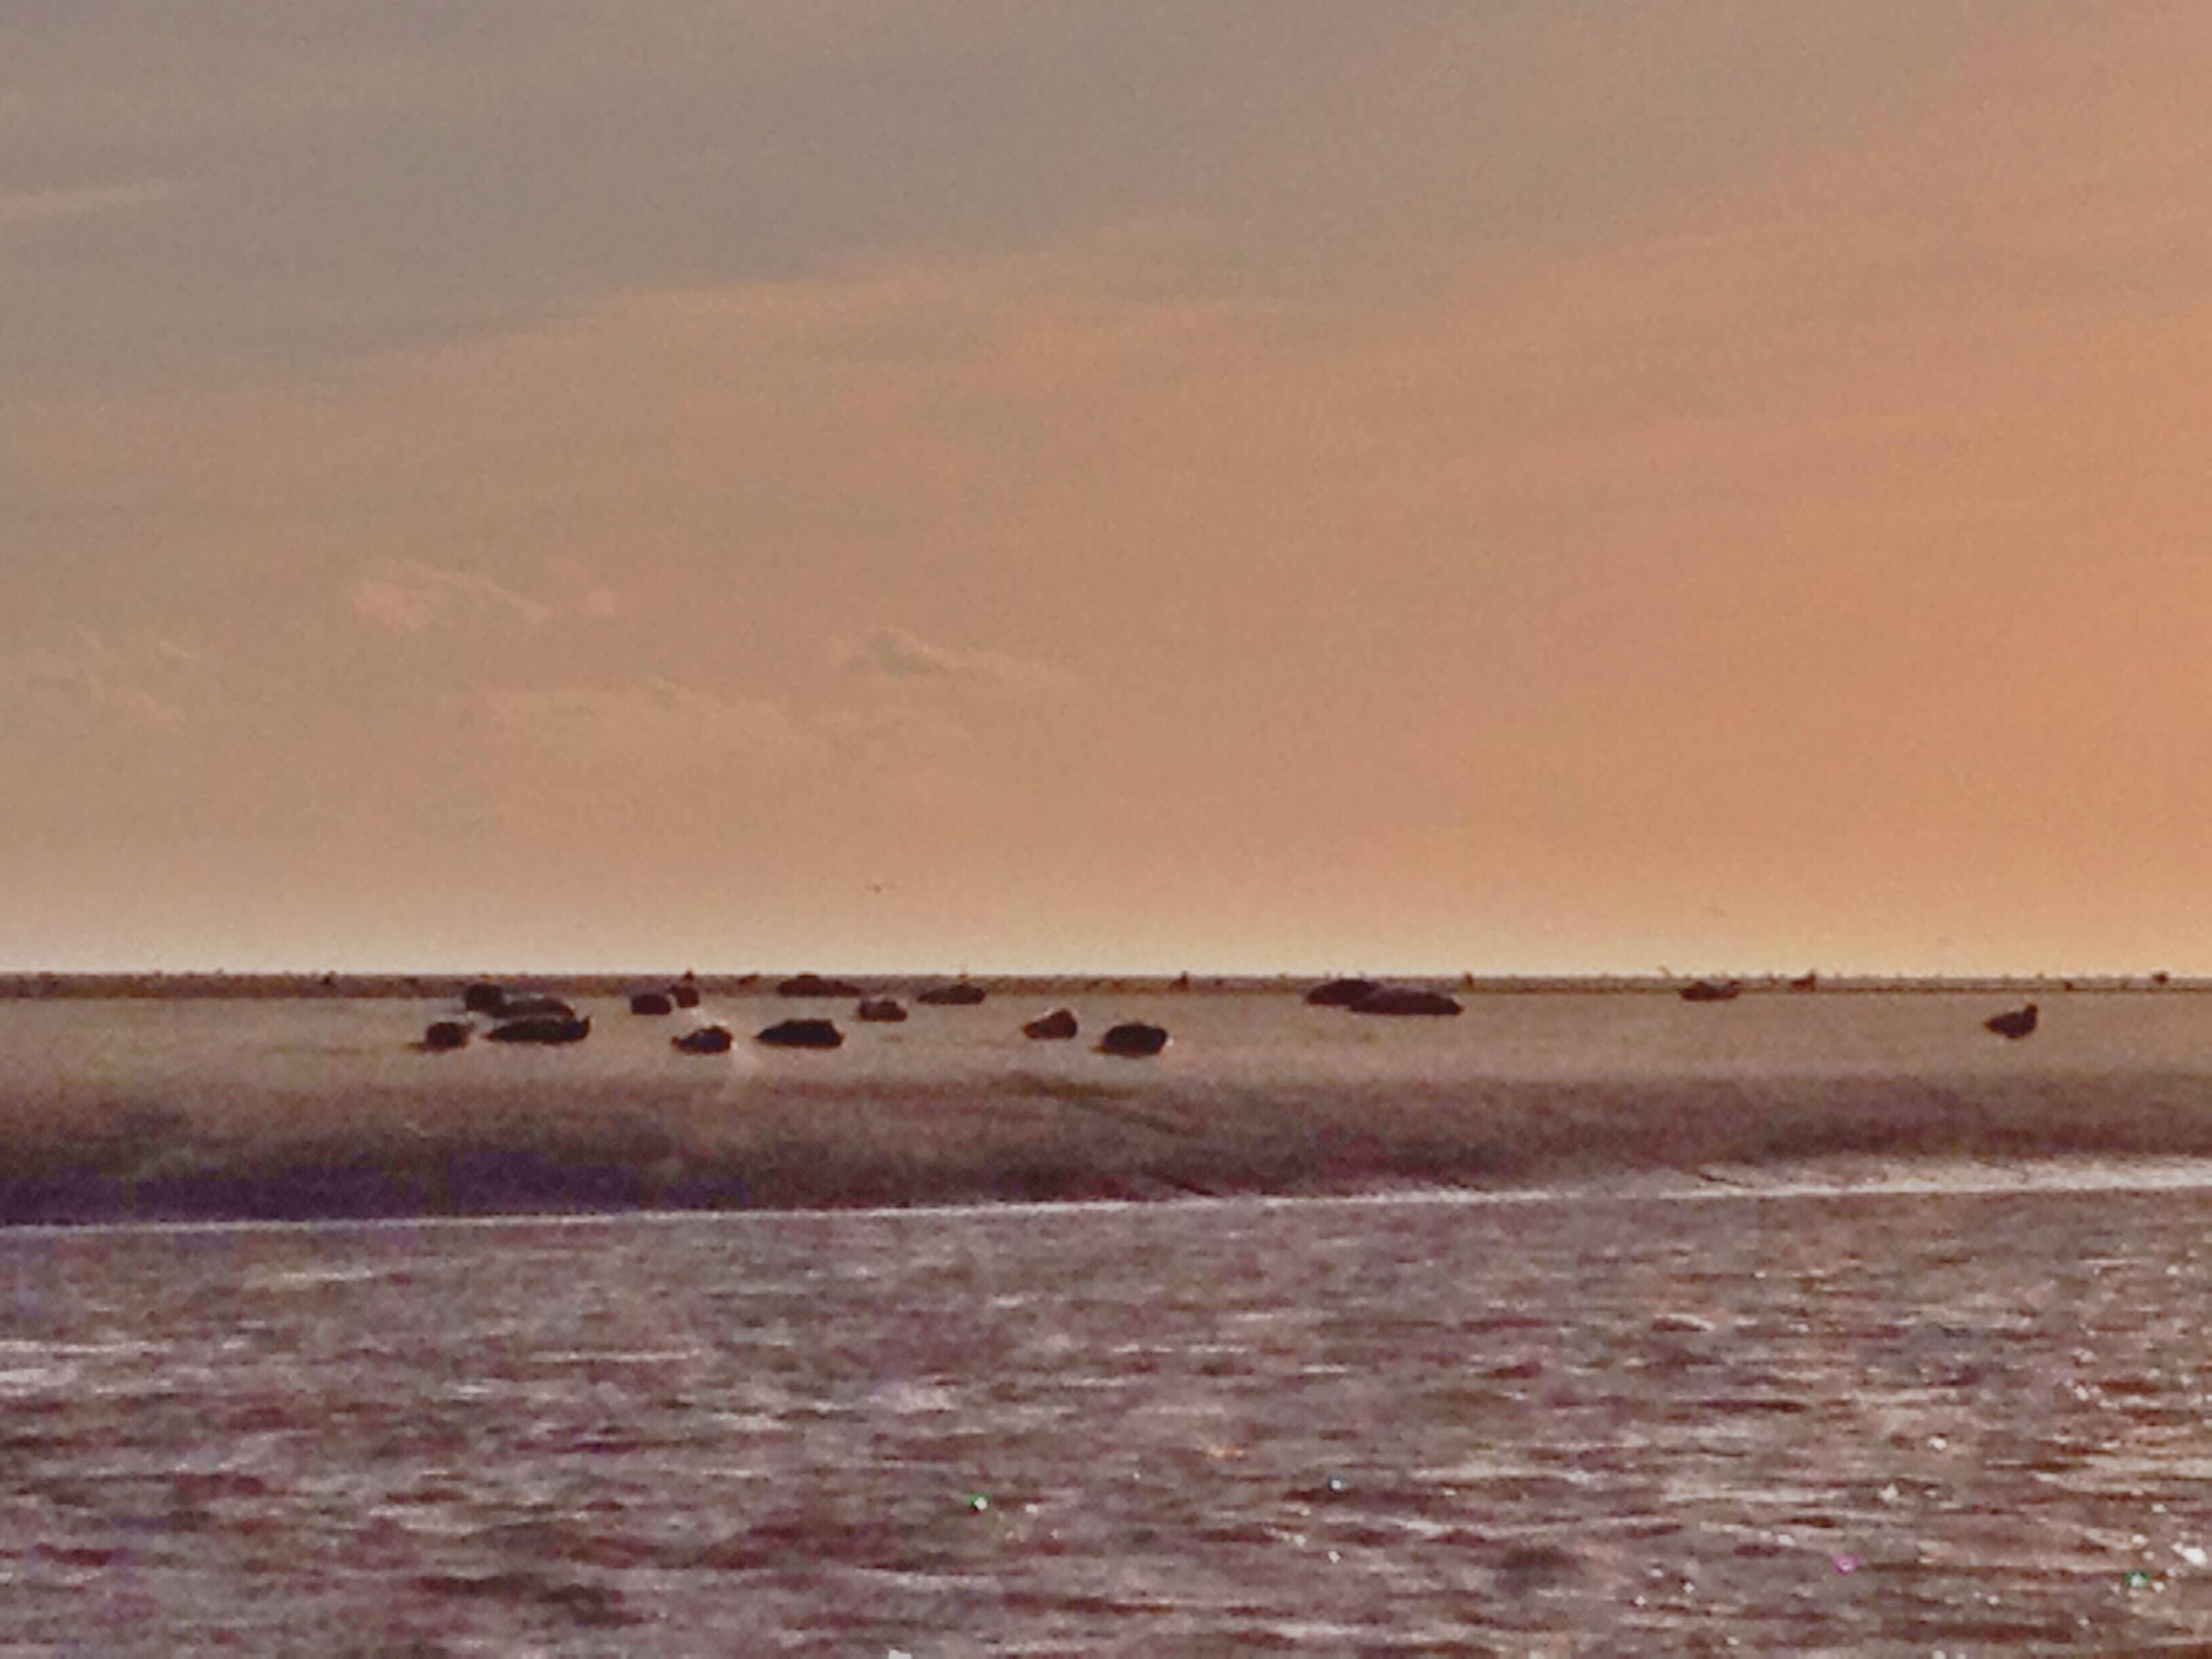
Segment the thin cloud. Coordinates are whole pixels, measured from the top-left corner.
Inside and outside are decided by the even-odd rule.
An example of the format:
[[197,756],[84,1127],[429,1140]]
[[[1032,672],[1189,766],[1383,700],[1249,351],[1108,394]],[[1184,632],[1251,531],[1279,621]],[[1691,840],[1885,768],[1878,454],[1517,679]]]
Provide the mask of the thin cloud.
[[164,727],[179,726],[213,702],[215,694],[210,664],[202,652],[170,638],[147,635],[118,644],[90,629],[80,629],[68,640],[33,648],[0,661],[0,693],[12,704],[49,714],[89,714],[131,726]]
[[0,228],[75,221],[135,210],[168,200],[179,193],[179,186],[170,181],[146,180],[101,185],[0,193]]
[[954,682],[1007,689],[1039,688],[1060,683],[1066,678],[1057,671],[991,650],[962,650],[932,643],[902,629],[887,627],[874,629],[859,641],[841,642],[835,652],[839,665],[848,672],[872,678],[905,682]]
[[347,596],[351,609],[361,620],[388,631],[417,633],[440,623],[466,617],[499,617],[535,627],[553,614],[548,605],[483,575],[403,561],[388,561],[349,586]]
[[865,709],[835,709],[820,714],[812,723],[825,740],[845,758],[878,769],[902,763],[935,763],[945,759],[969,744],[972,735],[958,723],[918,709],[895,706]]
[[627,684],[490,688],[480,693],[481,705],[495,732],[510,739],[576,759],[660,768],[721,756],[775,760],[804,750],[804,738],[779,706],[762,700],[726,698],[658,676]]
[[569,556],[557,556],[547,560],[548,582],[562,608],[583,617],[603,620],[618,614],[621,609],[620,599],[614,590],[601,582],[595,573],[583,560]]

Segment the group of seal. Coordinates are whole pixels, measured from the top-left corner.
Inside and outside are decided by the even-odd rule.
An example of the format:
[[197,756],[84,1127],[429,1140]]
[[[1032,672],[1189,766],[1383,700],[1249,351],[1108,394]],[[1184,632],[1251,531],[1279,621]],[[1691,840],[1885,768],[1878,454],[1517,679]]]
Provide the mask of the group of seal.
[[1391,986],[1360,977],[1331,979],[1309,991],[1305,1000],[1309,1006],[1340,1007],[1356,1014],[1401,1017],[1453,1017],[1463,1012],[1462,1005],[1451,996],[1433,990],[1419,988]]
[[[484,1035],[489,1041],[551,1046],[580,1042],[591,1034],[592,1020],[561,999],[540,993],[516,992],[492,981],[469,984],[461,994],[464,1012],[494,1022]],[[894,998],[872,996],[853,982],[805,972],[778,982],[777,994],[787,998],[857,998],[855,1018],[866,1023],[899,1023],[909,1018],[907,1009]],[[833,1050],[843,1045],[844,1035],[831,1018],[799,1018],[777,1022],[756,1033],[755,1041],[767,1047]],[[1139,1059],[1159,1054],[1171,1040],[1165,1028],[1141,1022],[1125,1022],[1108,1029],[1097,1045],[1100,1054]],[[635,990],[628,1000],[631,1013],[642,1017],[659,1017],[699,1006],[700,994],[689,974],[673,985]],[[433,1021],[416,1047],[427,1052],[447,1052],[466,1047],[477,1031],[472,1019]],[[926,988],[915,996],[916,1003],[934,1006],[976,1006],[988,1000],[986,989],[963,978]],[[728,1027],[709,1024],[671,1038],[672,1048],[684,1054],[725,1054],[734,1044]],[[1079,1024],[1071,1009],[1060,1007],[1024,1024],[1024,1036],[1037,1041],[1071,1040],[1079,1035]]]
[[[2008,1041],[2017,1041],[2033,1035],[2038,1029],[2039,1018],[2037,1004],[2030,1002],[2020,1007],[1999,1012],[1982,1021],[1984,1029]],[[1735,1000],[1742,992],[1742,984],[1735,980],[1698,980],[1680,988],[1679,994],[1686,1001],[1708,1003]],[[1807,994],[1819,989],[1818,973],[1809,972],[1785,981],[1789,991]]]
[[[460,997],[465,1014],[483,1017],[492,1022],[483,1034],[486,1041],[510,1044],[563,1046],[580,1042],[591,1035],[593,1022],[562,999],[539,992],[516,992],[495,981],[481,981],[466,985]],[[445,1052],[465,1048],[477,1032],[473,1019],[465,1018],[432,1021],[417,1046],[425,1051]],[[678,1006],[697,1006],[700,995],[687,976],[686,981],[664,991],[640,992],[630,999],[631,1012],[641,1014],[667,1013]],[[678,1038],[677,1046],[684,1048],[686,1039]]]
[[[1982,1021],[1984,1029],[2008,1041],[2017,1041],[2033,1035],[2039,1027],[2039,1009],[2032,1001],[2018,1008],[2002,1012]],[[1686,1002],[1705,1003],[1732,1001],[1741,995],[1743,988],[1740,980],[1698,980],[1681,987],[1678,994]],[[1809,972],[1785,981],[1788,991],[1807,994],[1819,990],[1818,973]]]
[[[592,1022],[562,999],[538,993],[516,993],[490,981],[477,981],[465,988],[461,1002],[466,1013],[483,1015],[493,1022],[485,1036],[491,1042],[562,1046],[581,1041],[590,1035]],[[431,1050],[447,1050],[465,1047],[475,1032],[473,1024],[466,1021],[445,1020],[433,1023],[426,1030],[421,1046]]]
[[634,992],[629,998],[629,1011],[634,1015],[648,1017],[666,1016],[679,1009],[693,1009],[700,1006],[701,995],[696,984],[688,978],[662,988],[646,988]]
[[[904,1023],[909,1012],[894,998],[872,995],[851,982],[806,972],[779,982],[777,994],[790,998],[857,998],[854,1017],[864,1023]],[[844,1037],[833,1021],[817,1018],[784,1020],[759,1032],[755,1040],[769,1046],[827,1049],[842,1046]],[[1140,1022],[1125,1022],[1108,1029],[1096,1046],[1100,1053],[1127,1059],[1158,1055],[1171,1040],[1165,1028]],[[973,1007],[986,1002],[988,994],[983,987],[964,978],[926,988],[913,998],[916,1005],[941,1007]],[[1036,1041],[1066,1041],[1079,1036],[1080,1025],[1073,1011],[1062,1006],[1026,1022],[1021,1029],[1025,1037]]]
[[[1403,1016],[1453,1016],[1463,1011],[1455,998],[1433,990],[1389,986],[1361,976],[1329,979],[1310,990],[1304,1000],[1310,1006],[1343,1008],[1353,1013]],[[2002,1012],[1984,1021],[1984,1029],[2011,1042],[2025,1038],[2038,1030],[2039,1015],[2036,1005],[2031,1002],[2020,1008]],[[1691,1004],[1733,1002],[1743,994],[1742,981],[1731,979],[1698,979],[1680,987],[1677,994]],[[1816,972],[1808,972],[1787,981],[1788,989],[1800,994],[1817,991],[1820,983]]]
[[[560,1047],[584,1041],[592,1032],[592,1020],[560,998],[541,993],[517,992],[492,981],[476,981],[462,992],[464,1012],[489,1018],[488,1042]],[[1343,977],[1316,984],[1304,997],[1308,1006],[1341,1008],[1356,1014],[1402,1017],[1450,1017],[1464,1012],[1459,1000],[1436,990],[1386,984],[1362,977]],[[900,1023],[910,1016],[894,997],[873,996],[852,981],[804,972],[778,983],[777,994],[787,998],[856,999],[855,1018],[865,1023]],[[804,1017],[777,1022],[756,1033],[755,1042],[771,1047],[835,1050],[845,1038],[832,1019]],[[1171,1040],[1164,1027],[1127,1021],[1108,1029],[1097,1045],[1099,1053],[1135,1059],[1159,1054]],[[631,1013],[649,1018],[699,1006],[701,994],[689,973],[677,982],[634,992],[629,1000]],[[431,1022],[416,1047],[428,1052],[446,1052],[466,1047],[477,1031],[471,1018]],[[916,1003],[933,1006],[975,1006],[988,1000],[986,989],[963,978],[925,988],[915,995]],[[1060,1006],[1024,1024],[1023,1035],[1035,1041],[1067,1041],[1079,1036],[1080,1025],[1073,1010]],[[672,1047],[686,1055],[729,1053],[734,1040],[727,1027],[709,1024],[672,1038]],[[1984,1019],[1984,1029],[2010,1042],[2026,1038],[2039,1029],[2039,1010],[2033,1002]],[[1681,999],[1693,1002],[1732,1002],[1742,993],[1736,980],[1699,980],[1680,988]],[[1797,992],[1817,988],[1817,976],[1808,974],[1789,983]]]

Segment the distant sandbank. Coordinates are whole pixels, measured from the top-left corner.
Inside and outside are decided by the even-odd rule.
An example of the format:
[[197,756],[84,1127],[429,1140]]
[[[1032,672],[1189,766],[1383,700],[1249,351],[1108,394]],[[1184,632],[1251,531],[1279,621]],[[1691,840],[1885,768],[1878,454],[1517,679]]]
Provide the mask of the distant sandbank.
[[[750,1039],[793,1012],[849,1018],[849,1004],[781,998],[773,975],[696,975],[705,1008],[641,1018],[629,994],[674,975],[504,975],[586,1003],[599,1018],[591,1041],[557,1051],[426,1053],[425,1022],[453,1015],[469,981],[454,975],[38,975],[0,1018],[0,1224],[139,1219],[300,1218],[676,1209],[797,1209],[1246,1194],[1343,1194],[1418,1188],[1493,1191],[1655,1175],[1716,1184],[1814,1164],[2212,1158],[2212,1017],[2188,986],[2003,980],[1915,982],[1891,999],[1747,979],[1743,1000],[1696,1006],[1670,981],[1401,981],[1453,988],[1464,1018],[1382,1021],[1304,1004],[1304,978],[1005,977],[978,981],[988,1000],[938,1007],[919,994],[911,1022],[861,1026],[839,1053],[780,1056]],[[1176,1034],[1161,1057],[1120,1060],[1095,1051],[1113,1022],[1142,1018]],[[2025,990],[2045,1007],[2044,1029],[2020,1043],[1993,1038],[1984,1023]],[[1064,999],[1084,1011],[1081,1042],[1029,1042],[1030,1016]],[[709,1018],[736,1034],[735,1051],[693,1059],[672,1038]],[[854,976],[872,993],[909,994],[938,976]]]
[[[577,998],[608,998],[688,976],[706,994],[724,997],[771,994],[793,969],[672,974],[665,969],[535,972],[513,969],[475,972],[0,972],[0,1000],[57,999],[411,1000],[459,996],[461,987],[480,979]],[[1812,987],[1804,976],[1778,973],[1721,975],[1748,994],[2016,994],[2201,993],[2212,990],[2212,978],[2162,974],[1929,975],[1847,974],[1820,976]],[[948,971],[877,973],[840,970],[829,977],[898,994],[949,980],[969,979],[993,994],[1051,996],[1090,993],[1279,994],[1302,991],[1324,975],[1234,975],[1054,973],[971,975]],[[1475,995],[1557,994],[1674,994],[1715,976],[1692,974],[1538,975],[1378,971],[1375,976],[1401,984],[1462,990]]]

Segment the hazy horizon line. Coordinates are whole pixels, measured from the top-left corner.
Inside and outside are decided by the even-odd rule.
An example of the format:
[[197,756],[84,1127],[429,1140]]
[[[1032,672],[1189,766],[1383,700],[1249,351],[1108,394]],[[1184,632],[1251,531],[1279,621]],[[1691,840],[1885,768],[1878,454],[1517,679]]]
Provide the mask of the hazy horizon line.
[[805,973],[854,980],[1014,981],[1142,981],[1232,983],[1304,982],[1353,977],[1379,980],[1447,981],[1474,986],[1538,983],[1610,983],[1669,986],[1710,981],[1785,988],[1810,979],[1824,987],[1890,984],[2007,984],[2026,986],[2178,986],[2212,983],[2212,970],[2126,969],[1441,969],[1424,967],[1178,969],[1079,966],[955,969],[936,965],[882,967],[774,965],[757,968],[541,965],[478,963],[467,966],[365,967],[0,967],[0,985],[33,981],[362,981],[387,982],[480,979],[586,981],[647,984],[691,977],[702,981],[770,981]]

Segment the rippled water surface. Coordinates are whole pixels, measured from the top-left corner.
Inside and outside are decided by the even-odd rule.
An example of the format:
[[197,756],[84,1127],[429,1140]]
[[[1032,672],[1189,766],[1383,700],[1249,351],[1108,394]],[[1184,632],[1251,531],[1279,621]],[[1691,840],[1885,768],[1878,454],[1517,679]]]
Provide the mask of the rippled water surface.
[[387,1226],[21,1231],[0,1237],[9,1298],[0,1361],[0,1650],[97,1653],[1022,1654],[2124,1651],[2212,1633],[2205,1296],[2212,1197],[2203,1190],[2002,1190],[1958,1191],[1264,1202]]

